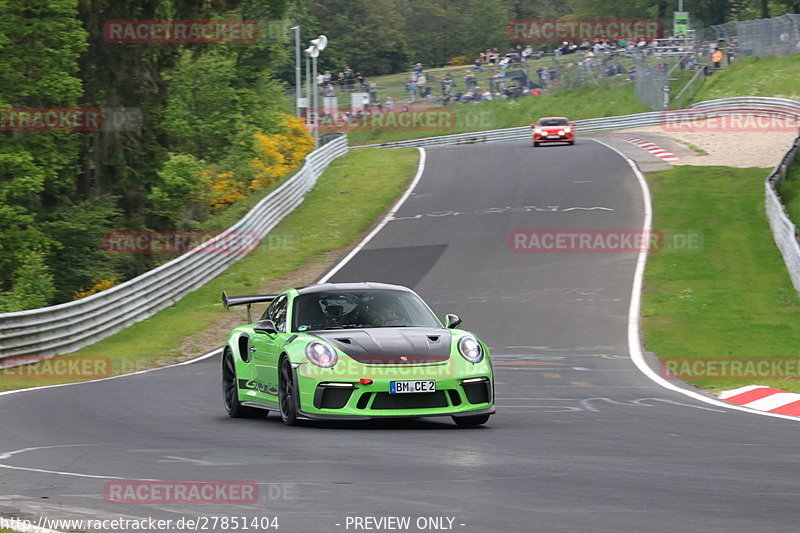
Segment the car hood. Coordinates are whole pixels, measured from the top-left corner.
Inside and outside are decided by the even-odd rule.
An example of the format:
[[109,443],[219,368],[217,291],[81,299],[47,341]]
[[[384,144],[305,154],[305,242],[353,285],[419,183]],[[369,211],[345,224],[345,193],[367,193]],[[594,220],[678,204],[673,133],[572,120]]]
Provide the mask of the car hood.
[[394,328],[388,327],[345,330],[317,331],[308,332],[326,341],[358,362],[368,364],[397,364],[430,363],[446,361],[450,358],[452,333],[448,330],[431,328]]

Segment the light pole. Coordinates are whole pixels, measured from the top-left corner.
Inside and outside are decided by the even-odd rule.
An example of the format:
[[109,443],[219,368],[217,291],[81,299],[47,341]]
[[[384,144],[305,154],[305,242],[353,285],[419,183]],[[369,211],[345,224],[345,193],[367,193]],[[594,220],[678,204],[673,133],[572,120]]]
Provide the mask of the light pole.
[[305,50],[305,60],[306,82],[306,116],[307,126],[310,130],[312,127],[312,115],[311,94],[312,84],[310,70],[310,64],[311,46]]
[[301,114],[300,100],[301,96],[301,86],[302,82],[301,77],[301,62],[300,39],[300,25],[291,28],[295,33],[295,63],[296,101],[296,116],[299,118]]
[[313,114],[314,112],[313,132],[316,149],[319,139],[319,104],[318,99],[319,85],[317,79],[318,74],[317,67],[317,59],[321,50],[325,49],[327,45],[327,37],[321,34],[318,38],[310,41],[311,45],[307,50],[308,55],[312,58],[313,68]]

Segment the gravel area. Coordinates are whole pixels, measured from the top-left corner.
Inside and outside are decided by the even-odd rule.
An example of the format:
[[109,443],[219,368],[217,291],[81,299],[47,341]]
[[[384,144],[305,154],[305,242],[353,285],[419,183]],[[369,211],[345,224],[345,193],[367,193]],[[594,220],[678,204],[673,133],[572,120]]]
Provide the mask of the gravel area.
[[702,155],[694,152],[688,157],[683,156],[675,164],[688,165],[728,166],[742,168],[754,167],[771,168],[777,164],[797,136],[798,131],[768,131],[762,132],[720,131],[713,119],[694,123],[694,131],[676,131],[660,126],[649,126],[624,130],[625,133],[655,133],[668,136],[678,142],[689,143],[705,151],[709,155]]

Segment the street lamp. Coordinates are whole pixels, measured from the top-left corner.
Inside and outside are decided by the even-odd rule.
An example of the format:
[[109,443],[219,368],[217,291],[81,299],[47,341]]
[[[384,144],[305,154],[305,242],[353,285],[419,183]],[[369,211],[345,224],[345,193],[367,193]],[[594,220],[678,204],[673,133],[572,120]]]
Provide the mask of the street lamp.
[[291,28],[295,33],[295,67],[296,97],[296,116],[299,118],[301,114],[300,97],[301,99],[301,86],[302,82],[301,77],[301,61],[300,38],[300,25],[291,27]]
[[312,58],[313,68],[313,102],[314,124],[313,129],[314,133],[315,147],[318,145],[319,135],[319,108],[318,97],[319,87],[317,81],[318,72],[317,67],[317,61],[320,51],[324,50],[327,46],[328,38],[324,35],[320,35],[319,37],[310,41],[311,45],[306,51],[308,56]]

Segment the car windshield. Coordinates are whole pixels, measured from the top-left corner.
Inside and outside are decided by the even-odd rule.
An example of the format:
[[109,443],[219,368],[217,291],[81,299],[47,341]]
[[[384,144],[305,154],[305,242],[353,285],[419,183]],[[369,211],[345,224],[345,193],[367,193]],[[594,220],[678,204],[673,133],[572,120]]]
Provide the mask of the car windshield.
[[566,119],[558,118],[549,118],[547,119],[541,119],[539,122],[539,126],[565,126],[570,125]]
[[418,327],[441,328],[441,324],[419,297],[412,293],[402,291],[369,289],[362,290],[328,291],[302,294],[295,298],[292,316],[292,331],[393,327]]

